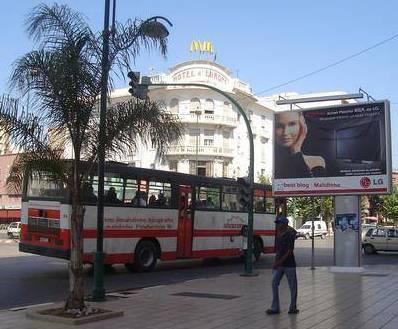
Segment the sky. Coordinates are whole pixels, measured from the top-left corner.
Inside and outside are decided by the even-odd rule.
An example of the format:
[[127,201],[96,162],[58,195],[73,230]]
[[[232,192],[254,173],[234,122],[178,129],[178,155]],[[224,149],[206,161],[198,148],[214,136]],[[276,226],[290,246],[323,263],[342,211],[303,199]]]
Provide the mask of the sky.
[[[278,88],[274,87],[330,65],[373,46],[398,34],[398,2],[394,0],[338,0],[330,1],[308,0],[248,0],[244,1],[222,0],[185,1],[181,0],[149,0],[143,1],[117,0],[116,19],[121,22],[134,17],[147,18],[158,15],[166,17],[174,24],[170,31],[167,59],[156,53],[142,52],[135,64],[135,70],[145,73],[154,72],[165,72],[174,65],[198,57],[189,52],[191,40],[211,41],[217,55],[217,62],[229,68],[233,75],[250,84],[254,93],[260,97],[285,92],[309,93],[341,90],[350,93],[357,93],[360,87],[376,99],[389,99],[391,103],[393,167],[398,169],[398,153],[394,148],[398,143],[398,113],[398,95],[396,91],[398,86],[398,37],[393,39],[339,64],[305,78]],[[50,4],[55,1],[20,0],[16,1],[2,1],[2,9],[0,13],[1,46],[0,65],[0,93],[9,93],[8,80],[14,61],[35,46],[26,33],[24,24],[27,15],[35,5],[42,3]],[[82,13],[95,32],[102,30],[105,0],[59,0],[58,3],[66,4]],[[121,87],[127,86],[127,82],[119,81],[116,86]]]

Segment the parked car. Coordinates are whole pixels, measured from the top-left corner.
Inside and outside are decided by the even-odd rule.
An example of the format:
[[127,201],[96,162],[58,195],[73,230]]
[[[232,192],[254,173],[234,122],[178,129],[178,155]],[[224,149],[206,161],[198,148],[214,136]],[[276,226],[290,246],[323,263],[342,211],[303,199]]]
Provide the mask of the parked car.
[[362,224],[361,227],[361,238],[363,239],[368,231],[370,230],[368,229],[373,229],[377,228],[377,227],[376,223],[371,223],[373,224]]
[[[317,220],[313,222],[314,224],[314,237],[320,236],[323,240],[325,238],[328,232],[327,229],[326,222]],[[306,239],[308,239],[312,237],[312,221],[306,221],[297,231],[296,237],[302,237]]]
[[18,238],[20,237],[21,223],[22,222],[13,222],[9,224],[7,228],[7,234],[9,238]]
[[370,254],[377,253],[377,251],[398,251],[398,227],[378,227],[376,228],[370,228],[366,233],[362,240],[362,247],[365,253],[366,254]]

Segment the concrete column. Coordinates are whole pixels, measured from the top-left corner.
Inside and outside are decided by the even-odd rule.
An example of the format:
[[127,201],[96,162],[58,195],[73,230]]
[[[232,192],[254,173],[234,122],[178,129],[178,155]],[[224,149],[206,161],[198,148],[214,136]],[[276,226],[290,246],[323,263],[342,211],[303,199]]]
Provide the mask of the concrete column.
[[353,272],[362,271],[361,264],[361,238],[360,201],[359,196],[335,196],[335,217],[334,240],[334,263],[335,267],[331,270],[349,272]]

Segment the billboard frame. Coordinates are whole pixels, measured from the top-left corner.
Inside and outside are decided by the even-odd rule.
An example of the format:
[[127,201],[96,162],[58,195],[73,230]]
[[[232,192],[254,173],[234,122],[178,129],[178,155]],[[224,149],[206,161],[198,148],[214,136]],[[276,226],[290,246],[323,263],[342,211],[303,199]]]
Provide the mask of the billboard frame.
[[[390,103],[388,99],[379,100],[345,104],[311,107],[309,108],[293,109],[275,112],[273,116],[274,121],[273,124],[273,192],[276,197],[296,197],[329,196],[342,195],[340,196],[349,195],[383,195],[392,193],[392,156],[391,133],[390,108]],[[387,191],[370,191],[364,188],[363,191],[349,192],[341,191],[341,193],[331,193],[328,191],[323,192],[322,190],[305,193],[293,191],[286,191],[282,194],[278,193],[275,188],[275,164],[276,160],[275,151],[276,140],[275,139],[276,123],[275,116],[280,113],[297,112],[306,112],[318,110],[339,109],[343,109],[353,107],[367,106],[374,104],[384,104],[384,121],[385,147],[386,175],[387,179],[386,186]],[[330,177],[337,177],[335,176],[327,176]],[[371,176],[370,174],[365,176]]]

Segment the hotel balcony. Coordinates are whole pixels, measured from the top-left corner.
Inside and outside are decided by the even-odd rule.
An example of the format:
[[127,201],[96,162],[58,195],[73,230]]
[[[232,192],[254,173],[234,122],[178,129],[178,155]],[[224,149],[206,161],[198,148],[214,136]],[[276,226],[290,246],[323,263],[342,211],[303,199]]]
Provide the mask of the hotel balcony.
[[180,155],[186,155],[195,156],[196,154],[201,155],[216,156],[232,158],[234,157],[233,150],[232,148],[219,147],[215,146],[195,145],[174,145],[169,148],[167,155],[171,156]]
[[198,122],[202,124],[209,124],[226,126],[235,128],[238,125],[237,118],[232,116],[225,116],[210,114],[203,113],[197,116],[194,112],[189,114],[178,114],[178,117],[182,123],[191,123],[195,124]]

